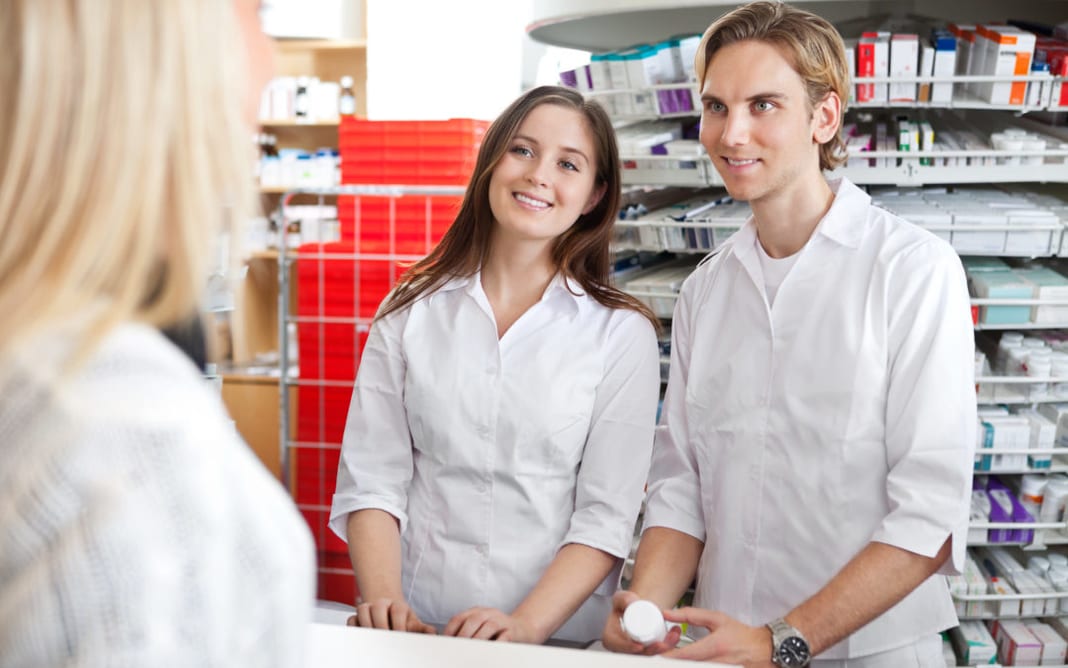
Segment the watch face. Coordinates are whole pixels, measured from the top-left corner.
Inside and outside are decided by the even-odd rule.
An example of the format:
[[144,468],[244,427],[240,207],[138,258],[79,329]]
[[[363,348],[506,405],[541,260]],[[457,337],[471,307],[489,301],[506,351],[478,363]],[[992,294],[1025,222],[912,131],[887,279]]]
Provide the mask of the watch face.
[[807,665],[810,658],[810,652],[806,642],[801,638],[794,636],[789,636],[780,645],[777,651],[778,665],[788,668],[801,667]]

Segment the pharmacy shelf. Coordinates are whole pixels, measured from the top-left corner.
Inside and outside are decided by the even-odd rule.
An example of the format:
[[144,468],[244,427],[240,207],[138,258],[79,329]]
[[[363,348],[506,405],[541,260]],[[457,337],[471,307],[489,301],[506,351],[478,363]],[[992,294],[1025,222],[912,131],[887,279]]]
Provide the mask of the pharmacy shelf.
[[287,51],[336,51],[365,49],[367,45],[366,39],[299,39],[277,38],[273,42],[280,50]]
[[292,119],[262,119],[258,121],[259,125],[264,128],[312,127],[321,128],[337,128],[339,125],[339,119],[323,120],[316,120],[308,121],[294,118]]
[[[994,384],[1029,384],[1052,383],[1068,383],[1068,378],[1062,377],[1042,377],[1020,376],[977,376],[974,381],[979,384],[987,383]],[[1068,402],[1068,396],[1060,397]]]
[[[1059,150],[1042,153],[991,151],[922,152],[902,153],[887,151],[875,151],[853,154],[851,160],[900,159],[903,164],[886,167],[842,167],[826,173],[828,178],[846,177],[855,184],[873,186],[909,186],[1008,183],[1068,183],[1068,165],[1063,164],[1068,152]],[[723,187],[723,182],[708,156],[648,155],[623,155],[623,184],[628,185],[665,185],[696,188]],[[984,165],[950,166],[920,165],[920,157],[956,157],[965,157],[975,154],[1001,159],[1021,159],[1036,157],[1057,162],[1044,161],[1034,165]]]
[[973,326],[976,331],[1026,330],[1066,329],[1068,329],[1068,322],[1061,322],[1057,323],[1013,323],[1004,324],[978,323]]
[[[926,84],[943,83],[955,85],[951,99],[940,101],[927,101],[900,99],[859,101],[853,100],[848,103],[849,108],[874,109],[905,108],[987,110],[992,111],[1012,111],[1020,114],[1039,111],[1068,111],[1068,107],[1063,107],[1047,95],[1037,104],[1021,103],[1017,104],[993,103],[976,95],[961,86],[970,83],[1026,83],[1035,81],[1057,90],[1065,78],[1036,75],[1004,76],[957,75],[953,76],[899,77],[859,77],[851,79],[854,86],[869,84]],[[634,99],[649,100],[649,105],[657,102],[656,92],[667,90],[688,90],[694,107],[690,110],[668,113],[657,113],[653,112],[623,115],[613,113],[612,120],[652,120],[672,118],[695,118],[701,115],[699,87],[695,82],[678,82],[621,89],[609,89],[582,91],[586,95],[594,99],[626,96]]]
[[[975,454],[1010,455],[1045,454],[1056,455],[1068,455],[1068,448],[1059,447],[1043,448],[992,448],[978,448]],[[1002,471],[975,471],[978,473],[999,473]]]
[[[1064,473],[1068,472],[1068,464],[1056,464],[1046,468],[1037,468],[1029,467],[991,471],[987,471],[975,470],[973,473],[983,475],[1016,475],[1047,474]],[[987,455],[988,453],[984,450],[977,450],[976,455]]]
[[1065,530],[1068,526],[1065,522],[1021,522],[1017,523],[1011,522],[969,522],[969,530],[1003,530],[1007,529],[1012,530]]
[[[903,164],[890,166],[846,166],[826,173],[828,179],[844,177],[859,185],[921,186],[930,185],[1009,183],[1068,183],[1068,165],[1063,162],[1068,152],[1059,149],[1043,153],[997,151],[993,149],[987,151],[921,152],[902,153],[890,151],[855,153],[850,160],[871,160],[884,159],[901,160]],[[684,187],[723,187],[723,183],[708,156],[648,155],[628,154],[620,157],[623,162],[622,180],[625,185],[670,185]],[[968,157],[956,153],[1004,159],[1021,159],[1040,157],[1045,161],[1040,164],[1020,164],[944,166],[918,164],[921,157]],[[1044,162],[1055,159],[1060,162]]]

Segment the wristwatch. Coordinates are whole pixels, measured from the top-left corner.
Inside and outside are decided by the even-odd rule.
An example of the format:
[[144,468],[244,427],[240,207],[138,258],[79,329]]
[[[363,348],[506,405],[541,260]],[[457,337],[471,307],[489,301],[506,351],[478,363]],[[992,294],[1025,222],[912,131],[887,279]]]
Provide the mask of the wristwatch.
[[774,664],[783,668],[805,668],[811,662],[811,654],[808,642],[798,630],[790,625],[781,617],[767,624],[772,634],[772,654],[771,659]]

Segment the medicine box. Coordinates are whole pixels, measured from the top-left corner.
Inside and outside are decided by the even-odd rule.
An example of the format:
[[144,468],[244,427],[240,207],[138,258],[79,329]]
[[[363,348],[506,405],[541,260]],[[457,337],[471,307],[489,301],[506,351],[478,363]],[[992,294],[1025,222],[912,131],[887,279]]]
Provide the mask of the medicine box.
[[1028,666],[1039,665],[1042,651],[1042,644],[1021,620],[1001,620],[998,625],[998,635],[997,639],[999,660],[1005,665],[1014,665]]
[[1036,621],[1027,621],[1027,627],[1031,632],[1042,644],[1042,651],[1040,665],[1064,665],[1068,652],[1068,645],[1063,637],[1048,624]]
[[1057,425],[1055,447],[1068,447],[1068,404],[1064,403],[1057,403],[1055,404],[1039,404],[1038,409],[1039,412]]
[[[957,39],[947,31],[934,31],[932,35],[932,45],[934,49],[934,58],[933,69],[931,73],[933,77],[951,77],[956,74],[957,64]],[[941,103],[950,102],[953,96],[953,82],[934,82],[931,86],[931,102]]]
[[[1037,267],[1028,269],[1018,269],[1013,272],[1034,285],[1034,297],[1038,299],[1068,299],[1068,278],[1047,267]],[[1031,308],[1031,321],[1037,324],[1062,323],[1068,322],[1068,305],[1036,305]]]
[[[982,55],[981,70],[975,73],[1002,77],[1025,76],[1030,74],[1031,62],[1035,46],[1035,35],[1011,26],[999,26],[983,25],[976,28],[976,46]],[[986,101],[993,104],[1023,105],[1026,100],[1026,81],[996,81],[980,84],[980,96]]]
[[958,628],[951,631],[951,638],[957,654],[964,665],[977,666],[991,663],[997,659],[997,646],[992,636],[983,623],[978,621],[963,621]]
[[[891,79],[914,79],[917,75],[919,56],[919,42],[918,35],[909,33],[899,33],[892,36],[890,42],[890,57],[889,70]],[[889,98],[893,101],[916,101],[917,84],[913,82],[896,82],[892,81],[889,86]]]
[[[974,50],[976,25],[972,24],[957,24],[951,23],[947,25],[947,29],[957,40],[957,51],[956,74],[961,75],[970,75],[975,74],[972,55]],[[955,84],[954,96],[962,97],[965,91],[973,91],[975,84],[968,83]]]
[[[970,290],[975,297],[983,299],[1032,299],[1034,292],[1034,285],[1012,271],[985,271],[969,273]],[[985,324],[1025,324],[1031,321],[1031,305],[981,305],[979,311],[979,322]]]

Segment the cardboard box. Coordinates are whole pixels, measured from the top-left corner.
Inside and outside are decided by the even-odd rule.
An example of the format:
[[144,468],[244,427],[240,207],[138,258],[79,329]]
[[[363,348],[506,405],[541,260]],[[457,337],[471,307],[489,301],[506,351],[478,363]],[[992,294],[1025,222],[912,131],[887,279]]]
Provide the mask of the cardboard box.
[[980,621],[963,621],[959,627],[951,630],[950,639],[953,644],[957,654],[965,665],[971,666],[988,664],[994,661],[997,655],[997,645],[987,628]]
[[[983,54],[982,66],[982,74],[997,76],[1026,76],[1030,74],[1032,58],[1035,46],[1035,38],[1034,34],[1008,26],[984,26],[976,28],[976,44]],[[980,89],[982,98],[992,104],[1023,105],[1026,101],[1027,81],[1000,81],[982,84]]]
[[1026,621],[1027,629],[1042,643],[1042,651],[1039,665],[1063,665],[1068,654],[1068,644],[1062,636],[1048,624],[1037,621]]
[[[957,74],[957,39],[950,33],[946,31],[936,31],[932,34],[933,58],[933,67],[930,74],[938,77],[951,76]],[[931,102],[948,103],[953,99],[953,82],[934,82],[931,86],[931,94],[930,98]]]
[[[889,71],[891,79],[911,79],[917,76],[919,60],[919,44],[918,35],[909,33],[901,33],[892,35],[890,42]],[[912,102],[916,101],[917,91],[917,85],[913,82],[902,83],[892,82],[889,86],[889,99],[893,101],[903,101]]]
[[998,655],[1004,665],[1028,665],[1032,666],[1040,664],[1042,652],[1042,644],[1021,620],[1000,620],[997,633]]

